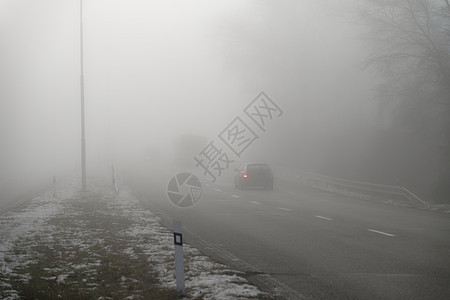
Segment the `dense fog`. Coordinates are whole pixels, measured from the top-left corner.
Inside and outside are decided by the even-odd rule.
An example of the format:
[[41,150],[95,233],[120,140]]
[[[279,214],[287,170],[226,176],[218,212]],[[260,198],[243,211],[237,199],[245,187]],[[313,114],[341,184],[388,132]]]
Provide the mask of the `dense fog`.
[[[430,142],[424,143],[422,138],[400,139],[391,130],[393,123],[376,97],[375,87],[384,79],[379,73],[363,67],[374,48],[367,40],[368,25],[360,14],[360,1],[182,1],[95,0],[83,2],[85,105],[88,178],[96,168],[108,168],[113,162],[125,166],[139,165],[144,159],[152,167],[170,164],[177,168],[177,155],[195,156],[177,142],[184,137],[202,137],[194,141],[212,141],[263,90],[284,111],[247,151],[240,160],[263,160],[275,165],[344,178],[393,185],[402,185],[432,201],[433,189],[446,171],[442,169],[444,159],[434,154],[447,133],[428,135]],[[52,176],[78,172],[80,165],[80,9],[78,1],[24,1],[0,0],[0,114],[1,164],[0,179],[3,191],[16,185],[21,192],[35,185],[51,181]],[[448,105],[435,110],[448,113]]]

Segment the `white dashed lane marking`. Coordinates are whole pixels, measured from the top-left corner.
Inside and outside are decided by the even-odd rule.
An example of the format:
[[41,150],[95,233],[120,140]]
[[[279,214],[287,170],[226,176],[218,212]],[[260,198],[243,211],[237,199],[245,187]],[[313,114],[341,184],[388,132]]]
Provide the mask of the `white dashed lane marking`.
[[292,209],[280,207],[277,207],[278,209],[287,211],[291,211]]
[[395,235],[393,234],[388,233],[372,229],[366,229],[369,231],[379,234],[391,237],[395,237]]
[[236,195],[230,195],[235,198],[240,198],[240,196]]
[[261,204],[258,202],[254,201],[250,201],[251,203],[256,204]]
[[326,217],[318,215],[315,215],[316,218],[318,218],[329,221],[333,221],[333,219]]

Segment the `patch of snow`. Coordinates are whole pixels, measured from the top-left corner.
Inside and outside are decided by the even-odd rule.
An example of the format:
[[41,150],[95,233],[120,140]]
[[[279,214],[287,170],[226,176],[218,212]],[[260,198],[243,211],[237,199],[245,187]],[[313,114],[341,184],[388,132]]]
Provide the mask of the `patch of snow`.
[[68,274],[61,274],[57,276],[56,282],[59,283],[65,283],[66,278],[70,275]]
[[[106,228],[101,228],[101,222],[90,225],[91,220],[85,214],[92,214],[92,218],[98,221],[104,218],[114,218],[111,226],[124,227],[120,222],[127,224],[125,228],[114,232],[115,238],[131,241],[121,252],[136,260],[137,252],[146,255],[146,261],[156,273],[162,287],[176,288],[174,256],[173,233],[160,225],[158,217],[142,207],[139,201],[125,185],[121,184],[119,193],[113,197],[106,180],[100,180],[90,185],[90,190],[99,197],[98,201],[106,204],[102,207],[78,192],[80,179],[72,178],[58,185],[57,198],[53,197],[51,191],[42,196],[34,198],[27,206],[17,211],[12,211],[0,216],[0,273],[5,277],[14,275],[26,282],[30,279],[29,274],[18,274],[14,271],[32,262],[38,253],[13,253],[14,246],[20,242],[31,249],[36,238],[44,240],[49,248],[56,242],[65,249],[72,249],[69,259],[79,251],[90,253],[88,260],[75,264],[69,263],[70,270],[82,270],[88,278],[81,279],[91,290],[100,285],[88,281],[91,276],[95,276],[96,268],[101,265],[100,257],[92,250],[93,246],[108,251],[112,251],[104,239],[100,237]],[[185,255],[186,285],[187,297],[207,299],[241,299],[257,297],[263,293],[241,276],[241,274],[211,260],[186,243],[183,247]],[[61,284],[66,282],[70,275],[69,269],[55,268],[43,269],[52,276],[42,277],[46,280],[53,280]],[[18,292],[11,289],[11,286],[0,277],[0,283],[4,299],[18,299]],[[91,205],[93,209],[87,212],[77,209],[77,205]],[[51,224],[56,220],[70,222],[66,227]],[[122,281],[133,280],[122,275]],[[131,295],[125,299],[140,298],[135,295]]]

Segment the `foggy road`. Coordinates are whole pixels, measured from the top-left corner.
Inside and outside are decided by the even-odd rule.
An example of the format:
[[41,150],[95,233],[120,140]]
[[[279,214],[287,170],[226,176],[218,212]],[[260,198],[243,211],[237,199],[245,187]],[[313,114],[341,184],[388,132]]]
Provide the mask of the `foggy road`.
[[249,279],[264,289],[272,286],[287,298],[323,298],[408,299],[447,299],[450,295],[449,281],[450,277],[450,219],[448,215],[386,205],[348,198],[288,183],[277,182],[274,191],[254,190],[237,190],[227,182],[219,184],[205,184],[202,198],[198,204],[188,209],[182,209],[172,206],[160,189],[144,182],[136,183],[142,201],[152,212],[160,216],[164,225],[171,229],[171,219],[177,219],[183,223],[186,242],[198,247],[206,254],[222,262],[247,273]]
[[[159,216],[167,229],[175,218],[183,223],[187,241],[212,257],[246,273],[251,282],[289,298],[450,299],[450,214],[379,204],[276,181],[274,191],[234,189],[232,174],[224,174],[246,162],[263,162],[278,167],[392,189],[394,194],[408,193],[419,204],[450,212],[450,1],[412,0],[271,1],[207,0],[175,1],[64,1],[0,0],[0,214],[28,201],[38,192],[32,188],[51,185],[56,175],[56,189],[63,174],[80,173],[82,184],[99,173],[125,180],[148,209]],[[167,196],[168,183],[179,170],[193,169],[219,179],[214,185],[204,181],[201,202],[183,210],[172,205]],[[377,187],[369,196],[380,195]],[[172,198],[183,198],[174,190]]]

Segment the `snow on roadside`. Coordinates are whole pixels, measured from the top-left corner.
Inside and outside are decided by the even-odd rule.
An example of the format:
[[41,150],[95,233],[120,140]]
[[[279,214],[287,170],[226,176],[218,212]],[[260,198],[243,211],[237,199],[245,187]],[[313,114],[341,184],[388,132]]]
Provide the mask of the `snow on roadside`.
[[[0,296],[10,300],[19,298],[19,292],[14,290],[9,278],[14,275],[25,282],[31,279],[29,274],[21,274],[19,270],[32,263],[40,255],[33,250],[37,239],[58,250],[61,256],[70,259],[76,257],[75,248],[87,252],[89,256],[81,262],[68,262],[65,267],[55,268],[49,267],[42,270],[51,274],[40,279],[68,285],[76,269],[90,275],[84,281],[88,287],[95,290],[96,286],[92,279],[96,276],[95,269],[100,263],[99,254],[93,249],[102,249],[102,251],[119,251],[131,259],[140,259],[144,255],[146,262],[156,274],[161,286],[172,289],[176,286],[174,258],[173,233],[161,226],[157,217],[142,207],[139,201],[128,188],[122,185],[119,194],[114,197],[110,189],[108,181],[98,179],[89,183],[89,195],[79,194],[79,178],[70,178],[58,187],[57,199],[53,198],[51,192],[35,198],[25,207],[16,211],[11,211],[0,216],[0,280]],[[184,248],[187,298],[220,299],[239,299],[258,298],[264,296],[262,292],[248,283],[246,279],[236,272],[223,265],[214,262],[201,254],[199,250],[185,244]],[[112,234],[116,240],[126,244],[114,250],[104,239],[109,239]],[[135,279],[122,276],[122,283],[131,282]],[[26,250],[17,251],[18,243]],[[129,297],[138,296],[139,291],[135,291]],[[51,246],[56,243],[60,246]]]
[[[117,208],[136,222],[125,231],[120,233],[127,236],[132,236],[142,241],[148,236],[154,237],[154,243],[140,243],[136,246],[142,249],[142,251],[148,255],[148,262],[154,264],[159,275],[159,279],[164,286],[169,287],[176,287],[174,256],[173,233],[164,228],[159,225],[159,218],[155,216],[150,212],[142,209],[141,205],[137,199],[127,188],[123,188],[118,196],[115,203],[110,205],[118,206]],[[236,299],[255,298],[263,294],[256,287],[249,285],[246,279],[238,275],[238,272],[231,270],[225,266],[212,261],[207,257],[202,255],[199,250],[184,243],[183,248],[185,260],[185,268],[186,288],[189,297],[203,297],[203,299]],[[133,256],[133,250],[129,247],[126,252]]]

